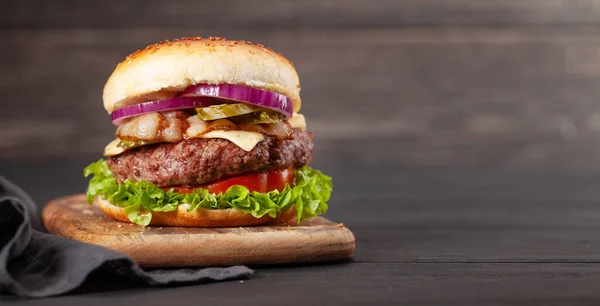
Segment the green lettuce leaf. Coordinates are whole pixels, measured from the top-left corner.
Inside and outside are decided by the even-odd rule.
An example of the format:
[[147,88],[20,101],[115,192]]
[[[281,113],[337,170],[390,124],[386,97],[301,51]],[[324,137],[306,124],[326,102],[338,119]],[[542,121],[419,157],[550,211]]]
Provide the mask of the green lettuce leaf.
[[304,166],[295,170],[295,186],[286,185],[282,191],[275,190],[266,193],[250,192],[246,187],[238,185],[232,186],[223,193],[213,194],[205,189],[199,188],[188,194],[177,193],[172,189],[164,191],[152,183],[145,181],[135,182],[127,179],[122,183],[117,182],[107,165],[105,160],[101,159],[89,165],[84,170],[84,177],[91,176],[86,195],[90,204],[96,196],[101,196],[114,205],[124,208],[126,214],[132,222],[142,226],[147,226],[151,222],[152,211],[163,212],[173,211],[181,204],[189,204],[188,212],[192,212],[199,208],[208,209],[237,209],[258,218],[267,215],[274,217],[280,212],[288,209],[295,203],[297,214],[297,222],[322,214],[326,213],[332,188],[331,178],[317,170]]

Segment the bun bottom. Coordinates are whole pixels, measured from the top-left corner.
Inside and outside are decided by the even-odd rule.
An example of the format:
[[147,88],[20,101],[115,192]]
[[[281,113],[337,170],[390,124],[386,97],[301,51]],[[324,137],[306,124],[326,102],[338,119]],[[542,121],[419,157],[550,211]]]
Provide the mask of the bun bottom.
[[[178,206],[176,210],[169,212],[152,212],[152,217],[150,225],[161,226],[188,227],[232,227],[249,226],[269,224],[295,224],[296,214],[295,206],[278,214],[277,218],[272,218],[267,215],[260,218],[256,218],[239,210],[235,209],[212,210],[208,209],[198,209],[193,212],[187,212],[188,205],[184,204]],[[118,221],[132,223],[128,218],[123,208],[114,205],[101,197],[96,197],[94,204],[100,208],[105,214]]]

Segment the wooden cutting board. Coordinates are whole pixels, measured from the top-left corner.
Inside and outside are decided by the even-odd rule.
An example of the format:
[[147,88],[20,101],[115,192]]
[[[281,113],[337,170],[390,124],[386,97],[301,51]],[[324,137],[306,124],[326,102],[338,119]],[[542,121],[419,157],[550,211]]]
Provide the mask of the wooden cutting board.
[[103,246],[126,254],[142,266],[164,267],[173,266],[205,266],[247,264],[270,264],[336,261],[349,257],[355,248],[355,239],[351,231],[342,225],[320,217],[305,221],[295,227],[286,225],[225,228],[150,227],[143,228],[134,224],[116,221],[105,215],[98,207],[87,204],[85,196],[81,194],[54,199],[43,210],[42,219],[48,232],[84,242]]

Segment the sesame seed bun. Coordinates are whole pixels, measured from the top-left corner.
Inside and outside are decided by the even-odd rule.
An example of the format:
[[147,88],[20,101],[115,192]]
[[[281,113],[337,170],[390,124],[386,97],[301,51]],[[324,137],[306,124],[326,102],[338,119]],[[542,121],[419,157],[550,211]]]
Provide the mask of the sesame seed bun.
[[170,98],[189,86],[197,84],[232,84],[243,85],[275,92],[288,96],[293,101],[294,111],[298,111],[301,106],[299,78],[293,64],[281,55],[261,45],[254,45],[248,42],[213,38],[204,39],[197,37],[163,42],[151,45],[130,55],[117,66],[104,87],[103,98],[105,109],[110,113],[116,109],[135,104],[154,100]]
[[[224,209],[218,210],[198,209],[193,212],[187,212],[188,205],[184,204],[178,206],[176,210],[169,212],[152,212],[152,217],[150,225],[161,226],[200,227],[230,227],[249,226],[267,224],[295,224],[296,216],[296,211],[294,207],[280,213],[275,219],[266,215],[260,218],[256,218],[237,209]],[[98,195],[94,202],[105,214],[116,220],[123,222],[131,223],[124,211],[124,208],[113,205],[102,197]]]

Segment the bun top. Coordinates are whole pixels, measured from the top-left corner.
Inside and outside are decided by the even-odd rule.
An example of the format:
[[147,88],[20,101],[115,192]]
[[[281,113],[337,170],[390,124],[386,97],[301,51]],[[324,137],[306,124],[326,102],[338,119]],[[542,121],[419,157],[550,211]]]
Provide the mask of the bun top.
[[195,37],[163,42],[151,45],[128,56],[123,62],[119,63],[105,85],[103,95],[104,107],[110,113],[114,110],[138,103],[174,97],[181,91],[189,86],[197,84],[232,84],[243,85],[275,92],[288,96],[293,101],[294,111],[298,111],[301,106],[299,77],[292,63],[278,53],[259,44],[255,45],[249,42],[210,37],[206,39]]

